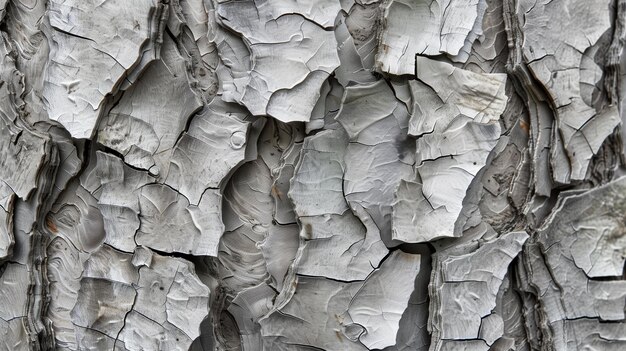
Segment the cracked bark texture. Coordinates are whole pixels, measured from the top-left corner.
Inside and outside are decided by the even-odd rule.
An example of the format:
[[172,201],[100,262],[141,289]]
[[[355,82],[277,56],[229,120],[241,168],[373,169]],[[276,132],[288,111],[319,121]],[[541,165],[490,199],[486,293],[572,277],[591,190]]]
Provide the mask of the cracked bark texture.
[[626,0],[0,0],[0,350],[237,350],[254,351],[337,350],[495,350],[626,350],[626,134],[621,129],[626,116]]

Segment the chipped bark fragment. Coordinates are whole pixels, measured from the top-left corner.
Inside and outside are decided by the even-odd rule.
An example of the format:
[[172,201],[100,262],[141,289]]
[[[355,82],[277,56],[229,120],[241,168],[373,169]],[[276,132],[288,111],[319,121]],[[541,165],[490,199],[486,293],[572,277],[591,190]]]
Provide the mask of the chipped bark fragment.
[[14,243],[12,210],[13,212],[13,204],[15,200],[15,195],[9,186],[5,182],[0,182],[0,258],[0,262],[10,256]]
[[[297,224],[293,223],[280,223],[278,220],[281,213],[272,211],[280,204],[285,207],[289,199],[277,189],[277,183],[288,159],[300,149],[301,135],[301,126],[289,126],[277,121],[268,121],[261,132],[257,146],[257,159],[245,164],[237,170],[228,184],[225,193],[225,213],[226,233],[221,241],[218,256],[218,276],[225,291],[227,302],[222,308],[232,316],[242,343],[246,348],[255,349],[262,345],[259,320],[268,313],[280,290],[284,288],[287,274],[298,250],[299,241]],[[217,331],[221,333],[233,333],[221,325]],[[284,191],[289,192],[289,183],[286,183]]]
[[[323,82],[339,64],[335,48],[336,42],[333,32],[324,28],[331,25],[340,9],[336,1],[325,1],[328,5],[312,6],[299,2],[263,2],[251,1],[227,1],[217,3],[216,11],[221,25],[239,35],[250,54],[249,68],[242,68],[248,71],[238,77],[233,74],[233,84],[221,87],[231,99],[244,105],[255,115],[270,115],[283,122],[300,121],[308,121],[319,94],[319,90]],[[298,99],[298,104],[291,103]]]
[[466,41],[470,46],[478,35],[470,32],[479,32],[485,8],[485,2],[480,0],[432,0],[415,2],[407,0],[386,0],[384,4],[382,31],[379,38],[379,47],[376,62],[380,71],[396,75],[415,74],[415,55],[437,56],[445,53],[453,57],[459,55],[461,49],[467,50]]
[[72,311],[72,322],[77,326],[92,329],[101,333],[111,338],[116,338],[119,333],[124,326],[124,320],[127,314],[131,309],[137,292],[128,284],[104,279],[97,279],[85,278],[81,280],[81,287],[78,293],[78,299]]
[[[111,230],[104,241],[121,250],[133,252],[135,245],[144,245],[159,251],[203,255],[216,255],[219,238],[223,232],[220,209],[221,205],[221,195],[218,189],[208,189],[201,194],[198,206],[190,204],[186,197],[165,184],[151,183],[153,177],[145,171],[138,171],[127,166],[118,157],[98,152],[98,161],[104,165],[97,168],[96,172],[100,174],[102,185],[98,191],[98,206],[103,209],[105,226]],[[173,240],[172,233],[178,233],[183,240]],[[125,226],[116,225],[114,221],[122,220]]]
[[[305,241],[297,270],[299,274],[325,277],[348,281],[365,279],[387,253],[378,229],[364,210],[354,207],[354,215],[350,210],[344,197],[342,179],[344,172],[343,151],[347,145],[347,138],[342,130],[335,130],[321,133],[305,139],[299,164],[295,171],[289,195],[295,205],[295,212],[301,222],[302,227],[300,235]],[[313,177],[315,170],[325,166],[327,174],[322,180]],[[338,261],[342,262],[343,270],[336,270],[333,265]]]
[[[142,59],[143,54],[153,60],[157,55],[155,48],[162,34],[161,24],[164,5],[151,0],[134,1],[127,10],[120,12],[119,8],[124,6],[120,1],[110,0],[99,3],[92,1],[56,1],[50,1],[49,17],[50,27],[46,32],[51,50],[43,90],[43,94],[50,119],[58,121],[66,127],[74,138],[90,138],[95,128],[106,96],[115,92],[123,80]],[[94,12],[100,13],[98,21],[91,21]]]
[[245,157],[247,136],[250,123],[243,120],[244,116],[233,115],[231,106],[209,106],[209,108],[200,112],[191,120],[188,131],[184,132],[174,149],[170,163],[166,183],[181,192],[192,204],[197,205],[204,191],[210,188],[216,189],[224,185],[224,180],[228,178],[232,170],[237,168],[243,161]]
[[0,149],[2,153],[0,160],[0,178],[21,200],[27,200],[35,189],[41,175],[40,170],[46,166],[46,162],[52,152],[50,137],[37,132],[22,122],[22,112],[23,102],[20,97],[23,90],[21,73],[16,69],[11,46],[10,48],[3,37],[0,41],[0,53],[2,65],[0,69],[0,91],[2,106],[0,110]]
[[415,168],[418,175],[415,179],[406,178],[401,180],[395,196],[392,239],[413,243],[428,241],[442,237],[459,236],[461,229],[457,223],[468,188],[479,171],[486,163],[488,155],[495,146],[500,137],[499,119],[506,106],[505,84],[506,76],[502,74],[481,74],[460,69],[448,64],[425,58],[417,57],[417,81],[408,81],[413,99],[412,115],[409,124],[409,134],[417,137]]
[[[409,117],[406,107],[396,98],[393,91],[385,81],[378,81],[374,83],[368,83],[353,89],[347,87],[342,100],[343,106],[335,118],[344,128],[351,138],[344,155],[345,168],[343,188],[345,199],[353,210],[357,206],[363,207],[380,231],[382,240],[390,241],[390,226],[392,210],[393,194],[401,180],[411,177],[415,160],[414,146],[411,139],[407,138]],[[353,110],[360,100],[363,106]],[[384,130],[385,134],[378,131]]]
[[[507,3],[506,16],[510,16],[508,28],[510,37],[509,46],[513,45],[514,69],[529,71],[525,75],[531,74],[545,92],[542,99],[549,103],[555,120],[550,160],[553,171],[552,178],[557,182],[565,184],[585,179],[589,163],[604,141],[619,123],[618,113],[613,106],[589,105],[582,96],[581,84],[584,80],[584,56],[587,51],[601,44],[600,38],[611,27],[609,9],[609,1],[603,1],[590,8],[586,2],[574,0],[562,2],[546,2],[522,1],[515,4]],[[548,16],[556,19],[553,21],[547,21]],[[551,30],[558,27],[563,30]],[[614,93],[610,88],[609,95]]]
[[[444,350],[449,348],[446,340],[458,340],[458,344],[467,341],[474,343],[481,340],[489,346],[503,335],[503,324],[502,317],[492,313],[496,305],[496,296],[510,263],[521,250],[524,243],[529,237],[525,232],[512,232],[485,243],[470,253],[460,254],[448,253],[444,250],[435,254],[433,264],[434,268],[430,289],[431,298],[430,303],[430,326],[432,334],[432,350]],[[449,301],[458,301],[450,305]]]
[[[321,132],[315,136],[305,139],[298,164],[291,182],[289,195],[294,204],[295,212],[300,216],[313,216],[327,214],[342,215],[348,208],[343,196],[343,176],[345,166],[343,160],[347,139],[346,134],[339,130]],[[316,173],[318,169],[323,169],[324,175],[320,176]]]
[[219,214],[220,200],[219,194],[209,192],[204,194],[203,199],[198,206],[190,205],[187,199],[166,185],[150,184],[141,188],[139,199],[139,205],[142,210],[139,227],[135,237],[136,243],[164,252],[172,252],[189,253],[199,255],[206,255],[215,254],[216,249],[215,240],[206,237],[220,231],[221,222]]
[[[624,265],[623,244],[619,243],[623,235],[623,211],[625,179],[622,177],[612,182],[592,190],[563,194],[556,206],[554,211],[524,251],[523,269],[519,272],[523,283],[533,284],[523,288],[537,298],[543,309],[545,316],[545,325],[540,325],[546,343],[557,349],[571,347],[574,343],[593,344],[599,342],[592,337],[596,332],[605,335],[607,340],[614,340],[618,345],[624,334],[614,334],[624,318],[625,284],[621,279]],[[616,275],[619,280],[603,280],[598,278]],[[603,323],[606,321],[616,321],[613,323]]]
[[[395,344],[395,336],[398,330],[400,318],[407,306],[409,297],[414,288],[412,282],[420,268],[420,256],[404,253],[400,251],[394,251],[385,261],[378,270],[372,273],[351,301],[348,309],[348,313],[355,324],[363,327],[366,331],[358,338],[368,349],[381,349]],[[381,296],[388,300],[381,303]]]
[[[349,212],[341,217],[332,215],[325,218],[321,216],[306,218],[301,218],[304,228],[300,235],[306,240],[303,246],[297,270],[298,274],[317,276],[322,276],[334,279],[349,281],[365,279],[373,270],[387,253],[386,249],[382,241],[378,229],[362,208],[357,213],[358,217]],[[340,271],[334,268],[335,263],[340,261],[344,268]],[[360,224],[359,218],[365,223]]]
[[[398,328],[398,321],[402,312],[406,307],[413,288],[413,282],[419,270],[420,256],[396,251],[390,255],[375,272],[363,281],[351,282],[334,281],[320,277],[299,276],[296,280],[296,292],[285,305],[261,320],[261,334],[273,345],[298,343],[298,340],[307,340],[309,346],[326,349],[363,350],[393,345]],[[402,270],[398,271],[391,267],[402,262]]]
[[188,79],[185,59],[176,47],[176,43],[168,36],[165,35],[159,59],[148,67],[137,82],[126,90],[116,105],[99,124],[97,142],[122,154],[125,162],[132,166],[150,171],[161,179],[166,177],[175,144],[192,116],[203,105],[197,93],[191,88]]
[[[147,265],[135,266],[133,255],[117,251],[103,246],[100,250],[91,256],[86,262],[85,270],[81,279],[76,305],[72,311],[72,321],[76,326],[100,332],[112,339],[115,346],[119,341],[128,349],[134,349],[138,345],[145,345],[149,342],[157,342],[157,345],[169,345],[182,348],[191,344],[192,339],[199,334],[198,325],[208,312],[208,289],[197,277],[192,265],[185,260],[167,257],[152,253]],[[97,342],[98,336],[90,333],[78,341],[78,347],[82,348]],[[156,335],[160,335],[156,341],[149,341]],[[102,269],[105,262],[110,266]]]

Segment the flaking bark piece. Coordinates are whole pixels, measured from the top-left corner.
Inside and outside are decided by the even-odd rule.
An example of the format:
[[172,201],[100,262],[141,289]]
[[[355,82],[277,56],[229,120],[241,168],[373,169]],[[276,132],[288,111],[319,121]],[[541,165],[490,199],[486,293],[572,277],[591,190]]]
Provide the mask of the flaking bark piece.
[[197,205],[206,189],[217,189],[224,186],[231,174],[245,159],[250,122],[244,121],[245,115],[240,114],[228,104],[224,103],[214,102],[193,117],[189,126],[175,146],[169,167],[169,173],[165,182],[180,192],[188,198],[191,204]]
[[[310,347],[333,350],[363,350],[394,345],[398,328],[397,322],[408,303],[420,265],[420,255],[408,254],[395,250],[365,281],[343,282],[318,277],[298,276],[294,282],[295,292],[287,302],[261,320],[261,332],[266,341],[275,348],[283,344],[298,344]],[[385,318],[390,316],[390,320],[383,322]]]
[[[248,0],[220,2],[215,8],[221,25],[241,36],[250,54],[248,69],[244,66],[235,67],[228,82],[222,85],[227,101],[237,102],[246,106],[253,115],[269,115],[283,122],[306,121],[310,119],[312,110],[320,95],[320,89],[323,83],[339,64],[336,48],[337,43],[333,32],[321,26],[332,24],[340,9],[337,2],[324,0],[325,6],[312,6],[299,2],[265,2]],[[238,73],[246,69],[245,75]]]
[[[116,347],[132,350],[149,345],[156,345],[156,349],[164,347],[186,349],[199,334],[200,323],[208,314],[209,289],[200,281],[191,263],[183,259],[158,255],[140,246],[133,255],[115,250],[105,245],[96,252],[86,261],[77,302],[72,312],[72,320],[77,326],[98,331],[112,339]],[[100,335],[92,333],[84,333],[78,341],[78,348],[82,349],[99,343]],[[142,259],[136,259],[135,255],[141,255]],[[106,339],[107,346],[112,342]]]
[[[36,188],[43,168],[49,160],[50,149],[52,145],[50,138],[16,124],[17,114],[15,105],[9,104],[9,106],[3,105],[0,111],[0,148],[1,152],[0,161],[0,180],[6,184],[21,200],[27,200]],[[5,95],[15,94],[7,88],[11,85],[5,81],[0,81],[0,95]]]
[[345,133],[341,130],[331,130],[321,132],[316,135],[305,138],[298,163],[297,163],[294,175],[290,182],[289,196],[293,203],[295,214],[304,217],[331,214],[341,215],[347,211],[348,207],[343,195],[343,178],[345,166],[343,159],[348,141]]
[[445,53],[462,61],[467,58],[462,54],[457,56],[468,42],[469,46],[478,36],[472,32],[478,33],[481,26],[482,15],[478,10],[484,11],[484,1],[474,0],[432,0],[422,1],[400,0],[388,0],[383,3],[384,9],[382,24],[382,31],[379,36],[378,51],[376,58],[378,69],[384,72],[396,75],[408,74],[413,75],[415,71],[415,55],[437,56]]
[[[346,133],[341,129],[324,131],[312,136],[305,138],[299,161],[292,179],[289,195],[294,204],[294,211],[301,221],[300,237],[305,241],[301,246],[301,257],[295,270],[300,274],[332,278],[347,281],[361,280],[367,277],[387,253],[387,249],[381,240],[379,231],[367,212],[359,204],[355,204],[353,210],[349,209],[343,194],[344,162],[344,151],[348,143]],[[342,270],[335,269],[337,262],[341,262]],[[325,174],[320,179],[319,171]]]
[[610,13],[611,1],[603,0],[591,7],[585,0],[547,1],[524,0],[508,6],[510,13],[504,13],[513,19],[509,29],[509,40],[516,46],[511,55],[515,65],[526,65],[531,74],[547,92],[546,98],[554,115],[555,121],[555,132],[552,139],[551,162],[554,181],[564,184],[585,179],[589,163],[604,141],[619,123],[620,119],[615,106],[607,107],[599,110],[587,104],[581,93],[581,83],[584,83],[584,54],[595,45],[599,45],[601,36],[611,28]]
[[[432,333],[431,350],[449,350],[448,340],[458,340],[454,343],[459,347],[464,344],[467,349],[472,349],[470,345],[475,343],[479,345],[492,343],[503,334],[489,327],[483,318],[490,316],[496,305],[497,295],[511,261],[517,256],[529,235],[524,232],[512,232],[486,242],[476,249],[467,253],[455,253],[455,247],[434,254],[433,269],[430,286],[430,302],[429,329]],[[486,340],[481,340],[481,326]]]
[[15,195],[9,186],[1,180],[0,183],[0,262],[10,256],[14,244],[13,227],[13,206],[15,199]]
[[157,41],[161,40],[162,29],[161,24],[164,6],[155,0],[141,0],[128,3],[119,0],[95,1],[91,0],[85,1],[80,0],[64,1],[56,0],[50,2],[49,11],[50,26],[45,33],[51,48],[44,80],[43,93],[46,108],[50,119],[61,122],[74,138],[90,138],[95,128],[106,96],[116,92],[126,76],[137,66],[142,67],[141,61],[145,52],[147,62],[156,58]]
[[[279,290],[284,289],[286,277],[297,252],[300,241],[294,217],[291,221],[284,221],[284,214],[274,210],[280,207],[293,212],[293,207],[287,195],[290,185],[288,181],[293,173],[293,168],[289,169],[288,165],[293,163],[299,154],[302,138],[302,125],[295,124],[290,125],[274,120],[268,120],[260,134],[258,142],[253,139],[249,142],[257,142],[257,148],[252,148],[255,158],[241,166],[233,175],[225,188],[225,215],[228,231],[221,240],[218,257],[218,276],[223,290],[229,301],[216,314],[229,314],[233,316],[234,327],[222,324],[217,331],[229,339],[228,343],[239,343],[247,350],[262,350],[263,343],[258,322],[263,317],[269,312],[273,305]],[[278,185],[279,179],[286,176],[285,183]],[[233,333],[234,328],[238,329],[239,333]]]
[[478,173],[486,164],[488,156],[500,138],[500,116],[504,111],[507,101],[505,90],[506,74],[484,74],[467,71],[439,61],[417,57],[417,80],[409,82],[413,103],[411,119],[409,123],[409,134],[417,137],[415,167],[417,175],[412,179],[407,177],[401,181],[395,193],[392,238],[399,241],[415,243],[433,240],[444,237],[460,236],[463,224],[458,221],[467,192]]
[[[303,228],[300,235],[305,241],[301,248],[301,253],[296,270],[298,274],[324,277],[346,281],[363,280],[370,274],[388,252],[380,237],[380,232],[365,210],[355,205],[356,215],[349,211],[340,216],[332,215],[309,217],[299,217]],[[336,269],[337,265],[344,267],[340,270]]]
[[[110,154],[98,152],[97,164],[95,172],[102,186],[95,192],[98,196],[98,205],[102,210],[105,226],[107,230],[106,242],[123,251],[132,252],[136,244],[144,245],[159,251],[199,255],[217,255],[217,247],[224,228],[221,218],[221,195],[219,189],[207,189],[203,192],[198,205],[190,204],[187,198],[167,185],[154,182],[154,178],[147,172],[131,168],[120,159]],[[172,237],[172,232],[179,233],[176,237]]]
[[[550,266],[559,255],[566,259],[569,264],[565,265],[585,274],[587,279],[616,276],[621,276],[626,258],[626,232],[624,228],[624,216],[626,212],[626,178],[622,177],[603,186],[581,193],[563,197],[561,202],[539,232],[538,239],[543,250],[547,252],[547,262]],[[611,285],[623,286],[624,282],[598,281],[590,284],[608,285],[606,289]],[[618,294],[617,289],[609,289]],[[592,306],[588,303],[580,306]],[[555,266],[553,270],[560,270]]]
[[391,218],[394,192],[401,180],[412,178],[415,159],[415,145],[412,139],[407,138],[409,118],[409,114],[405,105],[395,97],[394,92],[384,80],[346,88],[342,100],[343,106],[335,118],[346,130],[350,138],[344,157],[345,169],[343,187],[344,196],[349,205],[363,207],[379,229],[383,240],[388,243],[391,237]]
[[414,288],[413,282],[420,269],[420,255],[410,254],[398,250],[393,252],[385,260],[378,270],[374,271],[366,280],[364,284],[352,300],[348,309],[348,313],[355,324],[361,326],[366,330],[359,337],[359,341],[369,349],[382,349],[389,346],[395,345],[400,319],[408,304],[409,298]]
[[95,330],[110,337],[115,339],[124,326],[124,322],[126,315],[132,308],[136,295],[136,291],[131,285],[120,282],[94,278],[82,278],[77,301],[71,314],[72,321],[76,326]]
[[135,237],[137,244],[146,246],[164,252],[177,252],[198,255],[215,255],[217,250],[217,242],[220,237],[208,239],[218,232],[224,231],[219,210],[221,206],[221,196],[215,191],[205,192],[198,206],[190,205],[186,198],[167,186],[159,184],[150,184],[141,188],[139,198],[139,205],[141,209],[140,226]]
[[202,107],[202,101],[196,92],[191,88],[187,70],[188,62],[178,50],[175,42],[165,34],[160,54],[161,58],[152,63],[143,73],[140,80],[127,89],[117,104],[101,121],[98,128],[97,141],[123,155],[125,162],[134,167],[147,170],[161,179],[168,177],[168,170],[174,147],[192,115]]
[[[520,267],[520,277],[523,289],[536,297],[545,319],[545,324],[538,324],[545,344],[558,349],[570,349],[575,345],[603,344],[605,339],[619,345],[623,339],[623,321],[625,317],[626,297],[626,284],[623,280],[598,278],[621,277],[624,263],[623,224],[626,178],[622,177],[602,186],[586,191],[579,191],[562,194],[553,211],[538,232],[527,244]],[[595,335],[603,335],[600,341]]]

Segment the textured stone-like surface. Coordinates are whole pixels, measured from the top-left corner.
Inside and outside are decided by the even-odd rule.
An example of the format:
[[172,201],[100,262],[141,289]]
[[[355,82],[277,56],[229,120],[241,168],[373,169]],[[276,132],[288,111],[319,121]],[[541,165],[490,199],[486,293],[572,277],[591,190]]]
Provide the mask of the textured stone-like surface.
[[361,350],[407,351],[470,350],[623,350],[626,346],[626,246],[624,216],[626,209],[625,103],[626,79],[626,0],[135,0],[0,0],[0,350],[222,350],[226,351]]

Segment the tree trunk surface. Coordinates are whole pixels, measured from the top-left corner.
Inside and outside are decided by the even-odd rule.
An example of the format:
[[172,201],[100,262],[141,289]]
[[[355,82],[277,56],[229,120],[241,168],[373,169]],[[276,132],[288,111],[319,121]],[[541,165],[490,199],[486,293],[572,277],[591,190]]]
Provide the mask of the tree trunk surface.
[[0,0],[0,350],[162,350],[329,351],[394,350],[435,351],[626,350],[626,159],[624,155],[626,0]]

